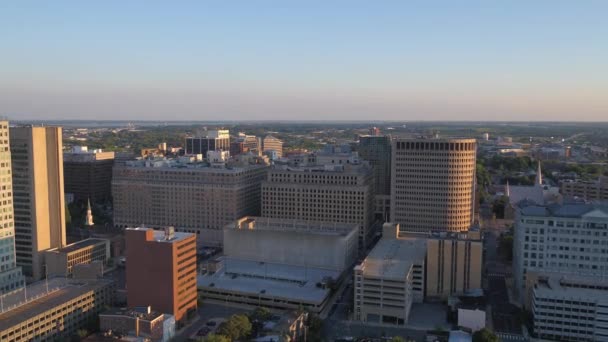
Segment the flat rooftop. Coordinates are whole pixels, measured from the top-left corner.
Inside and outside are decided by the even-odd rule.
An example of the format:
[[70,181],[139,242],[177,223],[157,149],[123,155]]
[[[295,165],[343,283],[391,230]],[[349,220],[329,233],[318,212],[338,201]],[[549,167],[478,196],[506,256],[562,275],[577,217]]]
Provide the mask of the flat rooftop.
[[363,270],[364,276],[403,280],[409,272],[412,266],[416,263],[424,262],[426,251],[426,243],[425,239],[407,238],[394,239],[386,238],[382,238],[377,244],[361,264],[357,266]]
[[302,220],[259,217],[248,216],[224,226],[224,229],[232,229],[236,230],[240,229],[247,230],[247,229],[268,231],[303,232],[313,234],[343,236],[358,232],[358,225],[354,224],[327,222],[314,222]]
[[584,300],[608,302],[608,283],[605,277],[589,277],[573,275],[551,274],[545,281],[539,280],[533,291],[543,297],[557,298],[561,297],[565,299],[570,298],[577,298]]
[[142,231],[146,231],[150,230],[154,231],[154,241],[159,242],[171,243],[181,241],[191,237],[196,235],[192,233],[180,232],[173,232],[173,238],[169,239],[165,238],[165,230],[157,230],[152,228],[138,227],[133,228],[126,228],[126,230]]
[[69,253],[86,247],[93,246],[99,244],[104,244],[108,242],[108,240],[96,238],[91,238],[83,240],[68,245],[62,248],[56,248],[48,251],[50,252]]
[[339,272],[325,269],[288,265],[267,263],[223,257],[224,264],[221,270],[213,274],[199,275],[197,279],[199,288],[211,288],[242,293],[246,295],[257,296],[261,294],[267,297],[276,297],[288,300],[321,304],[329,294],[330,290],[317,287],[317,283],[322,282],[324,278],[329,277],[336,279],[340,276]]
[[149,313],[136,308],[114,308],[103,312],[98,315],[103,316],[125,316],[137,318],[144,320],[151,321],[163,316],[165,314],[154,311],[152,311]]
[[48,279],[48,293],[46,281],[41,281],[27,286],[27,291],[21,290],[7,294],[2,297],[3,305],[3,311],[0,311],[0,332],[45,312],[86,293],[111,284],[113,280],[105,279],[98,279],[86,280],[62,278]]

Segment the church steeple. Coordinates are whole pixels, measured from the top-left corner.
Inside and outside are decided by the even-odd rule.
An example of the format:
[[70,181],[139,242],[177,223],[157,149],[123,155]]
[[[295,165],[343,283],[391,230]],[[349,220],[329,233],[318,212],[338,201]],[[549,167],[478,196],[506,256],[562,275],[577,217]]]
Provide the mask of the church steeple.
[[538,160],[537,169],[535,183],[535,185],[542,186],[542,177],[541,164],[540,159]]
[[91,227],[89,226],[94,226],[93,218],[92,213],[90,202],[90,199],[88,199],[86,216],[86,220],[85,225]]
[[507,180],[505,188],[505,195],[506,197],[510,197],[510,190],[509,181]]

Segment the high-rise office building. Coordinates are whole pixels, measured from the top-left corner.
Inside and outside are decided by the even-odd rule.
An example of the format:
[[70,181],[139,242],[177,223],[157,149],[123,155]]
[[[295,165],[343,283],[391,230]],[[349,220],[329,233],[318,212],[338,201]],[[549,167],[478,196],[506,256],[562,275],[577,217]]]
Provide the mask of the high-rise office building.
[[114,152],[105,152],[101,150],[90,150],[85,146],[78,146],[73,148],[71,152],[63,154],[64,179],[65,193],[69,193],[74,195],[74,199],[83,202],[89,200],[96,202],[102,202],[111,199],[111,186],[112,168],[114,164]]
[[121,227],[131,227],[143,224],[149,227],[160,228],[172,225],[179,231],[196,233],[207,243],[221,244],[223,238],[222,229],[226,224],[246,215],[259,215],[260,211],[261,182],[266,178],[267,165],[233,164],[229,161],[228,166],[211,167],[207,163],[183,161],[189,157],[182,157],[178,160],[131,161],[115,166],[112,183],[114,207],[114,225]]
[[277,155],[278,158],[281,158],[283,154],[283,141],[271,135],[269,135],[263,138],[263,151],[266,152],[271,151],[275,151]]
[[361,159],[368,161],[374,170],[374,180],[376,193],[375,198],[374,213],[376,217],[387,222],[390,221],[390,205],[391,183],[391,140],[390,136],[369,135],[367,136],[361,136],[359,139],[358,153]]
[[391,221],[400,224],[402,229],[409,231],[449,231],[453,232],[468,231],[474,219],[474,206],[476,159],[476,139],[418,139],[398,139],[393,142],[391,166]]
[[162,231],[156,231],[150,228],[126,228],[126,274],[127,302],[130,307],[141,306],[150,306],[159,311],[172,314],[179,322],[189,311],[197,309],[197,278],[196,235],[188,233],[173,232],[173,227],[169,227]]
[[15,236],[13,206],[13,190],[11,172],[11,155],[9,147],[9,130],[7,121],[0,121],[0,212],[0,295],[10,292],[22,287],[25,283],[21,268],[17,266],[16,262],[15,247]]
[[15,233],[17,265],[21,266],[26,277],[34,281],[43,278],[45,273],[44,268],[43,251],[52,248],[60,248],[66,245],[66,230],[63,172],[62,129],[58,127],[15,127],[10,129],[10,144],[12,159],[13,195],[15,206]]
[[230,151],[230,138],[228,130],[209,130],[197,137],[187,137],[185,140],[185,155],[198,154],[202,154],[205,159],[207,156],[207,152],[217,150]]
[[270,169],[267,180],[262,183],[262,217],[345,223],[355,223],[359,225],[359,246],[363,250],[370,241],[371,226],[373,222],[373,178],[372,169],[367,164],[353,165],[326,165],[306,167],[298,167],[276,166]]

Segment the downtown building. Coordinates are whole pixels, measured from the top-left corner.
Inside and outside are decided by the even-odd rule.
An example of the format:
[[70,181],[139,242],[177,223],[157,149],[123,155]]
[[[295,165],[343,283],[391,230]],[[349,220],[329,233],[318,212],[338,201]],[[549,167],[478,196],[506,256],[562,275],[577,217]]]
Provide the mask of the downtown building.
[[25,285],[25,280],[22,274],[21,268],[17,266],[16,262],[15,245],[15,236],[13,206],[13,191],[11,171],[11,153],[9,147],[9,129],[7,121],[0,121],[0,198],[1,196],[0,208],[0,295],[20,289]]
[[572,182],[565,181],[560,184],[560,191],[563,196],[569,198],[578,198],[590,201],[608,201],[608,176],[600,176],[596,181],[570,181]]
[[326,165],[292,167],[285,165],[276,165],[269,170],[267,178],[262,184],[262,216],[264,217],[310,221],[318,221],[342,223],[351,223],[359,225],[359,248],[363,251],[370,242],[371,228],[373,221],[373,211],[374,189],[372,168],[365,164],[330,164]]
[[424,139],[420,138],[408,139],[400,138],[393,141],[391,167],[391,209],[390,216],[392,221],[401,225],[401,229],[408,231],[428,232],[435,231],[461,232],[469,230],[474,220],[474,212],[476,157],[476,139],[460,139],[440,138]]
[[73,196],[74,200],[84,202],[89,200],[95,203],[107,201],[111,199],[111,188],[112,170],[114,163],[114,152],[105,152],[101,150],[90,150],[85,146],[74,146],[71,152],[64,152],[63,157],[63,165],[65,193]]
[[260,211],[261,183],[266,177],[268,166],[262,164],[251,164],[246,161],[234,164],[230,162],[213,165],[196,161],[189,157],[182,157],[178,159],[134,160],[114,167],[112,185],[114,205],[114,225],[125,228],[143,225],[154,228],[173,226],[179,231],[195,233],[207,244],[221,245],[223,236],[222,229],[226,224],[246,215],[259,215]]
[[199,136],[185,138],[185,155],[194,155],[201,154],[205,159],[207,156],[207,152],[219,150],[226,151],[230,151],[230,136],[228,130],[208,130],[210,131],[205,131]]
[[358,240],[359,228],[358,224],[298,220],[248,216],[237,220],[224,227],[224,255],[203,265],[203,272],[198,277],[198,285],[204,299],[272,309],[287,310],[305,309],[318,314],[329,308],[333,291],[344,280],[346,275],[355,262],[358,254]]
[[56,278],[28,285],[25,290],[16,292],[2,296],[2,306],[0,310],[0,342],[59,341],[70,341],[79,329],[86,329],[96,319],[98,314],[113,303],[115,288],[112,280],[99,278]]
[[127,302],[129,307],[146,307],[150,306],[161,312],[173,315],[176,321],[180,321],[189,313],[197,309],[197,276],[196,235],[189,233],[174,232],[173,227],[167,227],[162,231],[149,228],[127,228],[125,232],[126,248],[126,272]]
[[271,135],[268,135],[263,139],[262,144],[263,148],[263,152],[268,153],[272,152],[276,153],[276,158],[281,158],[283,154],[283,141]]
[[384,223],[382,237],[362,262],[354,267],[354,316],[356,320],[372,323],[403,326],[408,323],[412,304],[427,301],[447,301],[450,297],[463,295],[481,291],[482,251],[482,244],[479,231],[471,230],[465,233],[434,232],[426,233],[403,232],[397,223]]
[[368,161],[374,170],[374,186],[376,193],[375,198],[374,213],[376,217],[386,222],[390,222],[391,171],[391,137],[378,135],[359,136],[358,154],[361,159]]
[[15,226],[15,237],[17,265],[22,267],[23,273],[29,280],[36,281],[41,279],[45,276],[43,251],[54,248],[60,248],[66,245],[66,227],[63,170],[62,131],[61,127],[28,127],[11,127],[10,132],[10,144],[12,163],[13,193]]
[[530,273],[541,274],[545,272],[557,274],[597,277],[602,278],[608,276],[608,209],[605,205],[587,204],[540,205],[522,202],[517,209],[514,227],[513,268],[514,272],[515,288],[520,299],[526,307],[530,306],[531,291],[535,284],[536,276],[530,278]]

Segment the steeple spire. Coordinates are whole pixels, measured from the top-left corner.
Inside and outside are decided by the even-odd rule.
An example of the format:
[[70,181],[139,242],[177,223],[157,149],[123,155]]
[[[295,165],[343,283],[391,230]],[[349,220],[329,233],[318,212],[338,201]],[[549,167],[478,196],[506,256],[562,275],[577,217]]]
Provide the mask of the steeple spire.
[[506,197],[510,197],[510,190],[509,181],[507,180],[505,188],[505,195]]
[[538,160],[537,169],[535,183],[536,185],[541,186],[542,186],[542,177],[541,164],[540,159]]
[[92,213],[90,202],[90,199],[88,199],[86,216],[86,220],[85,225],[90,227],[94,225]]

